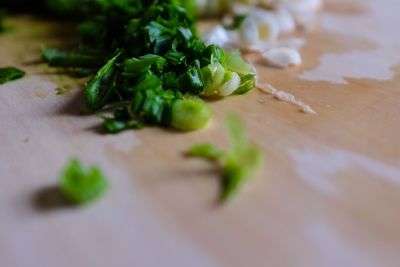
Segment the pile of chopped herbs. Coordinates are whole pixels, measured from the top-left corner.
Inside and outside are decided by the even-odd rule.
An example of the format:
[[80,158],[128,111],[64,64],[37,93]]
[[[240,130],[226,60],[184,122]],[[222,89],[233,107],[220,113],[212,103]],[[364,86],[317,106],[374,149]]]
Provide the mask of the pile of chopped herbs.
[[114,133],[130,128],[138,128],[144,125],[155,125],[183,130],[194,130],[204,127],[211,118],[211,111],[202,98],[246,93],[254,87],[254,76],[249,65],[242,59],[238,51],[226,51],[215,45],[206,46],[198,36],[194,17],[184,6],[190,7],[190,1],[160,0],[94,0],[88,1],[66,0],[48,1],[51,8],[65,14],[72,13],[78,14],[82,21],[77,29],[82,38],[78,48],[74,51],[61,51],[47,47],[43,47],[43,58],[50,66],[88,70],[95,73],[84,89],[87,107],[94,111],[99,111],[105,108],[114,110],[113,115],[104,118],[104,126],[107,131]]

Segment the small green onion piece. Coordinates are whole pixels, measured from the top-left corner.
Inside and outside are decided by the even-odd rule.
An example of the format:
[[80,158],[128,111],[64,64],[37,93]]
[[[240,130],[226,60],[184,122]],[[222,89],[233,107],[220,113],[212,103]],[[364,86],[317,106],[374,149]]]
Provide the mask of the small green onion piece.
[[262,165],[263,155],[262,151],[257,147],[251,144],[250,142],[243,123],[236,115],[229,115],[226,120],[226,125],[230,140],[230,148],[228,151],[228,157],[222,172],[222,184],[223,182],[222,199],[225,201],[231,199],[241,187]]
[[95,55],[87,54],[76,52],[69,52],[61,51],[56,49],[50,48],[44,46],[42,49],[42,59],[47,62],[49,66],[54,67],[70,67],[89,68],[93,68],[102,66],[106,62],[106,58],[102,55]]
[[215,163],[218,164],[222,171],[221,176],[222,187],[221,194],[221,200],[226,201],[232,198],[240,189],[243,184],[253,175],[257,172],[262,165],[263,159],[263,154],[261,149],[255,146],[250,143],[244,125],[240,119],[234,115],[230,115],[226,121],[227,128],[230,139],[230,148],[225,150],[220,150],[212,144],[203,144],[192,147],[186,152],[187,156],[202,158]]
[[92,166],[87,169],[83,169],[82,165],[78,159],[72,159],[67,165],[61,174],[59,182],[60,188],[63,193],[68,200],[75,204],[84,204],[93,200],[101,196],[108,188],[108,184],[107,180],[105,176],[100,169],[96,166]]
[[262,165],[263,157],[263,153],[259,148],[252,145],[249,145],[243,149],[240,154],[230,154],[230,159],[228,159],[223,168],[222,173],[222,193],[221,197],[224,202],[232,198],[241,188],[244,183],[253,175],[259,170]]
[[234,93],[239,87],[241,82],[241,78],[240,77],[236,72],[226,71],[225,74],[224,81],[225,81],[223,85],[222,86],[218,88],[218,95],[223,96],[228,96]]
[[227,52],[225,56],[225,63],[224,67],[229,70],[235,72],[236,72],[241,75],[246,75],[253,72],[252,68],[251,68],[250,64],[244,61],[239,51],[240,50],[233,50],[228,52]]
[[202,69],[201,73],[205,84],[204,88],[203,95],[208,96],[214,94],[222,84],[224,80],[225,74],[226,71],[220,63],[213,63],[215,64],[211,64],[206,67]]
[[175,101],[172,107],[172,117],[171,126],[177,129],[185,131],[190,131],[200,129],[206,126],[212,115],[211,109],[207,106],[205,102],[199,99],[192,98],[188,99],[183,99]]
[[243,167],[235,162],[236,161],[227,162],[223,169],[222,174],[222,187],[221,198],[223,201],[227,201],[231,199],[239,190],[239,189],[244,183],[247,179],[248,177],[247,168]]
[[123,68],[125,73],[132,74],[140,72],[152,66],[159,72],[161,72],[165,67],[167,63],[166,59],[160,56],[151,54],[147,54],[138,58],[134,58],[126,59],[123,64]]
[[93,110],[99,110],[104,106],[114,93],[116,88],[116,78],[115,73],[116,63],[120,53],[107,62],[88,83],[85,89],[85,95],[86,103],[89,108]]
[[200,94],[204,89],[204,85],[203,80],[201,76],[201,72],[199,68],[197,66],[193,66],[188,68],[184,74],[179,78],[180,82],[180,86],[187,89],[187,92],[189,92],[196,95]]
[[255,76],[252,72],[251,74],[245,75],[241,77],[241,83],[239,87],[239,88],[233,93],[238,95],[247,93],[255,87]]
[[3,68],[0,68],[0,84],[2,84],[24,77],[26,73],[23,71],[13,67],[7,67]]
[[210,161],[217,161],[221,160],[224,156],[225,154],[223,150],[218,149],[215,145],[206,143],[206,144],[197,145],[190,148],[185,154],[189,157],[196,157],[206,159]]
[[133,119],[125,120],[120,119],[103,117],[103,125],[105,129],[108,133],[115,134],[122,132],[123,130],[130,129],[139,129],[143,127],[142,123],[138,121]]

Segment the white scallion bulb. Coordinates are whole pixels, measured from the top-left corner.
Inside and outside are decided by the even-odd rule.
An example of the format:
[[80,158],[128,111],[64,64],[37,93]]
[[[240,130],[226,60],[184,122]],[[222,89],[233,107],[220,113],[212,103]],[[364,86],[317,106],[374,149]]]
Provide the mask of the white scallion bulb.
[[266,63],[272,66],[282,68],[287,68],[291,66],[295,66],[301,64],[302,60],[300,54],[297,50],[291,48],[279,47],[277,48],[273,48],[263,53],[262,56]]
[[228,96],[232,94],[239,88],[241,80],[240,76],[235,72],[233,72],[227,71],[225,74],[225,78],[226,82],[219,88],[217,92],[219,96]]
[[240,41],[247,45],[257,46],[264,43],[271,42],[275,41],[279,34],[279,25],[275,16],[268,12],[257,12],[249,15],[242,24],[239,30],[240,32]]

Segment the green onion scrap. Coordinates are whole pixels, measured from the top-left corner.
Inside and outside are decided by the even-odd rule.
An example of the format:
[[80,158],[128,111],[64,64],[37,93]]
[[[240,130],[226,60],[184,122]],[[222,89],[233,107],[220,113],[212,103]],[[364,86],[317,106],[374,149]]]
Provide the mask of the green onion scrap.
[[95,165],[91,166],[87,169],[83,168],[82,163],[77,159],[71,159],[61,174],[59,181],[60,188],[63,193],[67,199],[73,203],[78,205],[85,204],[100,197],[102,195],[103,195],[108,188],[108,183],[106,178],[102,171]]
[[207,143],[194,146],[189,149],[186,153],[187,156],[192,157],[202,158],[216,164],[221,167],[221,180],[222,184],[221,199],[223,201],[230,200],[240,189],[245,182],[262,166],[263,158],[262,150],[250,143],[243,124],[240,119],[233,115],[227,116],[226,123],[227,128],[230,138],[230,146],[227,150],[218,149],[215,145]]
[[11,81],[24,77],[26,73],[23,71],[14,67],[3,67],[5,68],[0,68],[0,84],[4,84]]

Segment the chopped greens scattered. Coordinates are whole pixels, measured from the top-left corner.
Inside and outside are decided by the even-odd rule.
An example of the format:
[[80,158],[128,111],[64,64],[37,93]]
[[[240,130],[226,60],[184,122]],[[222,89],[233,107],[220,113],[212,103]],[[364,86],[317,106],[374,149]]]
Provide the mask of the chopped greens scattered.
[[0,84],[3,84],[14,80],[19,79],[25,76],[25,72],[16,68],[12,67],[3,67],[5,68],[0,68]]
[[[102,116],[104,129],[108,132],[115,134],[127,129],[139,129],[149,124],[173,128],[184,131],[196,130],[206,126],[212,115],[212,111],[201,98],[212,96],[223,96],[248,93],[254,86],[255,76],[250,65],[244,61],[239,51],[226,51],[215,45],[205,45],[198,36],[194,15],[197,11],[195,0],[38,0],[35,4],[29,3],[29,7],[41,9],[45,6],[57,14],[80,20],[77,30],[81,37],[80,45],[73,51],[63,51],[43,46],[42,51],[42,59],[53,67],[70,68],[79,76],[92,76],[85,88],[85,99],[88,108],[95,112],[107,108],[113,110],[113,116]],[[188,156],[203,158],[220,165],[222,172],[222,200],[228,200],[239,190],[241,186],[261,165],[263,156],[260,149],[250,144],[242,123],[236,116],[229,116],[226,122],[231,141],[231,147],[223,151],[211,144],[204,144],[193,147],[187,151]],[[71,159],[60,175],[59,186],[66,198],[77,205],[84,204],[100,197],[108,188],[107,178],[96,165],[84,168],[78,159]],[[0,68],[0,84],[23,77],[26,73],[13,67]],[[245,16],[237,16],[229,28],[238,28],[244,20]],[[4,31],[3,17],[5,13],[0,9],[0,32]],[[69,90],[61,87],[56,92],[61,95]],[[16,3],[8,2],[7,7],[18,7]]]
[[81,1],[73,0],[48,1],[49,7],[62,14],[77,14],[84,19],[78,27],[78,31],[82,37],[79,47],[76,51],[68,52],[46,47],[42,49],[43,58],[50,66],[80,69],[93,69],[97,72],[86,86],[85,93],[87,106],[94,111],[113,106],[123,107],[126,116],[104,118],[104,126],[107,131],[114,133],[127,129],[150,124],[174,128],[185,131],[198,129],[206,126],[211,117],[211,111],[199,97],[215,95],[222,96],[245,93],[253,88],[254,76],[249,65],[241,57],[238,51],[228,52],[215,45],[206,46],[198,37],[195,21],[191,14],[196,11],[192,1],[164,0],[96,0]]
[[261,167],[263,156],[262,151],[257,147],[251,144],[248,139],[243,123],[234,115],[229,115],[226,121],[227,128],[230,138],[230,148],[226,150],[221,150],[209,143],[194,146],[186,152],[186,156],[202,158],[218,164],[222,170],[221,176],[222,180],[222,186],[221,199],[224,201],[231,199],[241,187],[243,183]]
[[105,176],[100,169],[96,166],[92,166],[86,169],[82,167],[81,162],[77,159],[71,159],[61,174],[59,182],[60,188],[63,193],[68,200],[75,204],[79,205],[84,204],[93,200],[101,196],[108,188],[108,184],[107,180]]

